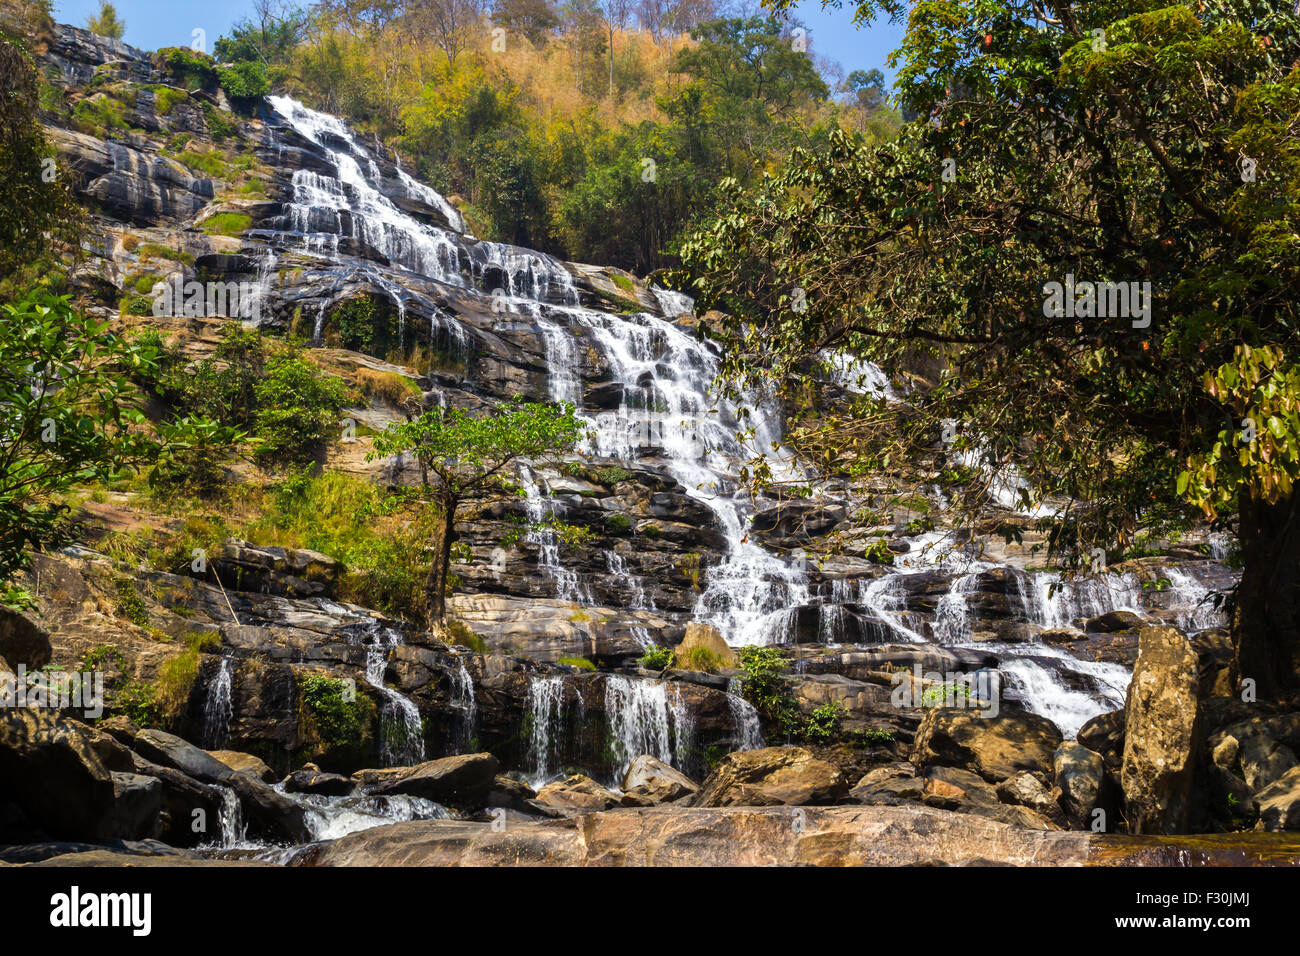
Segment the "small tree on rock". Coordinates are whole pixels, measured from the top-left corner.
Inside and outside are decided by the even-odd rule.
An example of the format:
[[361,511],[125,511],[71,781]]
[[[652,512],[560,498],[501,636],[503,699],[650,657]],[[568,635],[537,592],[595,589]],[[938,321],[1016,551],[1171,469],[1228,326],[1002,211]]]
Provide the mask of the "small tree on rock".
[[391,425],[374,439],[374,447],[367,460],[405,453],[413,454],[419,464],[423,490],[440,511],[432,543],[432,559],[426,583],[426,596],[430,625],[440,624],[445,618],[445,595],[458,511],[466,501],[519,493],[511,479],[510,466],[520,459],[544,459],[573,449],[582,432],[571,405],[555,405],[515,401],[501,405],[486,414],[474,416],[460,409],[434,409],[404,423]]

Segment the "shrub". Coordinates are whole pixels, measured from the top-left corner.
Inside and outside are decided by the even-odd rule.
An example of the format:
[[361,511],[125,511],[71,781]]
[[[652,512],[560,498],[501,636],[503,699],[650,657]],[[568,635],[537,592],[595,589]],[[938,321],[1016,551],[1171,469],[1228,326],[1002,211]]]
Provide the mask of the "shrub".
[[558,664],[570,666],[585,670],[590,670],[594,671],[596,669],[594,663],[589,660],[584,658],[564,657],[557,660]]
[[814,709],[808,719],[803,731],[803,737],[813,743],[827,743],[837,736],[844,718],[848,711],[840,701],[831,701]]
[[354,745],[363,735],[364,722],[368,709],[359,698],[347,700],[347,686],[342,680],[316,674],[299,676],[298,685],[300,703],[315,724],[320,740],[329,747]]
[[224,212],[212,215],[202,223],[205,232],[211,235],[237,236],[250,228],[252,220],[250,216],[237,213]]
[[256,453],[260,462],[306,462],[315,457],[339,425],[341,410],[348,394],[341,380],[325,374],[314,365],[295,355],[284,355],[267,362],[265,377],[254,386],[258,407],[253,430],[261,442]]
[[368,397],[399,407],[409,400],[419,400],[422,396],[421,388],[412,380],[402,374],[380,371],[362,367],[358,369],[355,378],[358,388]]
[[116,710],[141,727],[157,727],[159,715],[159,707],[156,697],[156,689],[152,683],[141,681],[130,681],[118,691],[116,697]]
[[462,621],[452,618],[448,618],[445,623],[446,629],[455,644],[465,647],[477,653],[486,654],[490,652],[490,648],[485,640]]
[[608,531],[613,534],[625,534],[629,529],[631,525],[631,520],[627,514],[616,512],[606,514],[605,520],[605,524]]
[[174,107],[180,103],[188,101],[189,95],[186,91],[166,86],[153,86],[155,109],[157,113],[164,116],[170,114]]
[[650,645],[639,660],[639,664],[643,669],[661,671],[670,666],[674,657],[672,649],[654,645]]
[[218,82],[231,99],[242,106],[247,106],[254,100],[270,93],[270,85],[264,67],[260,62],[245,60],[233,64],[229,67],[217,67]]
[[691,648],[685,655],[675,655],[676,665],[685,669],[711,674],[716,673],[723,668],[723,659],[715,650],[700,646]]
[[889,548],[885,538],[879,538],[863,552],[866,560],[883,565],[892,565],[894,558],[893,552]]
[[117,596],[116,609],[119,616],[138,626],[147,627],[151,624],[144,604],[136,590],[134,582],[129,578],[118,578],[114,585]]
[[216,77],[211,58],[204,54],[187,47],[168,47],[157,50],[157,55],[161,58],[169,75],[177,81],[177,85],[191,92],[199,90],[211,84]]

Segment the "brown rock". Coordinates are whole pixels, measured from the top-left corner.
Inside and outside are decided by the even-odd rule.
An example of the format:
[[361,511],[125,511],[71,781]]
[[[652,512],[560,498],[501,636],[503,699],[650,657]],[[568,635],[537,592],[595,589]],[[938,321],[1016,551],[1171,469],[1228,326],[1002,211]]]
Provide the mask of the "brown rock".
[[796,747],[770,747],[730,754],[722,760],[704,783],[694,802],[698,807],[796,805],[814,805],[835,803],[847,795],[848,786],[838,768],[814,757],[809,751]]
[[995,717],[981,717],[977,711],[960,708],[933,708],[926,711],[916,735],[912,760],[919,768],[933,765],[961,767],[971,770],[990,782],[997,783],[1023,770],[1051,773],[1053,756],[1062,739],[1060,732],[1049,719],[1025,712],[1004,712]]

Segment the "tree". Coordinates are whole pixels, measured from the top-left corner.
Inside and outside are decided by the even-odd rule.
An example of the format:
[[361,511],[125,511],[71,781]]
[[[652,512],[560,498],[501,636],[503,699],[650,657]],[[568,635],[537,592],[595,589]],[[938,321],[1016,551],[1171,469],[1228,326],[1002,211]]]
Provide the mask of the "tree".
[[[1075,568],[1124,553],[1138,528],[1187,527],[1197,507],[1239,535],[1245,569],[1231,609],[1239,675],[1274,697],[1300,688],[1300,452],[1296,358],[1300,351],[1300,166],[1300,18],[1263,0],[1204,0],[1193,5],[1156,0],[1122,7],[1093,0],[968,4],[861,0],[857,17],[891,16],[908,21],[897,90],[914,120],[889,144],[872,148],[840,132],[820,152],[798,151],[785,171],[749,193],[731,184],[724,214],[685,244],[682,254],[701,308],[724,309],[732,381],[770,386],[807,414],[791,431],[791,443],[828,473],[859,475],[920,459],[938,474],[958,451],[984,466],[954,494],[969,517],[983,508],[989,483],[1008,465],[1021,470],[1030,502],[1058,493],[1073,503],[1042,523],[1053,549]],[[816,365],[837,350],[901,371],[927,356],[942,373],[902,404],[825,405]]]
[[507,29],[519,32],[535,45],[546,41],[549,32],[558,26],[560,21],[559,13],[549,0],[496,0],[493,9],[493,19],[495,23]]
[[13,41],[0,32],[0,87],[6,94],[0,97],[0,283],[38,263],[48,251],[73,246],[80,214],[43,133],[39,118],[38,76],[29,56]]
[[404,423],[391,425],[374,439],[374,447],[367,460],[407,453],[414,455],[420,467],[423,493],[439,508],[439,518],[431,545],[432,558],[426,583],[426,598],[430,625],[440,624],[445,619],[445,596],[458,511],[469,499],[495,497],[516,492],[506,469],[519,459],[542,459],[572,449],[582,432],[571,405],[558,406],[517,401],[498,406],[486,414],[473,416],[460,409],[434,409]]
[[93,14],[88,18],[87,27],[92,33],[117,40],[122,40],[127,25],[120,19],[113,5],[105,0],[101,0],[98,14]]
[[77,312],[65,298],[34,295],[0,307],[0,498],[0,583],[9,599],[13,599],[12,575],[27,564],[30,552],[61,538],[67,507],[58,499],[72,484],[107,480],[156,457],[158,446],[141,432],[143,396],[130,378],[153,363],[155,354],[146,346],[122,340],[110,332],[107,323]]
[[473,32],[482,28],[483,5],[477,0],[412,0],[407,9],[406,18],[416,35],[429,35],[445,56],[449,67],[454,66],[457,56],[470,44]]
[[214,55],[218,61],[230,63],[245,61],[259,62],[264,67],[288,63],[294,47],[305,38],[309,21],[307,14],[300,9],[276,4],[271,0],[254,0],[255,20],[246,17],[234,23],[229,36],[219,37],[214,46]]

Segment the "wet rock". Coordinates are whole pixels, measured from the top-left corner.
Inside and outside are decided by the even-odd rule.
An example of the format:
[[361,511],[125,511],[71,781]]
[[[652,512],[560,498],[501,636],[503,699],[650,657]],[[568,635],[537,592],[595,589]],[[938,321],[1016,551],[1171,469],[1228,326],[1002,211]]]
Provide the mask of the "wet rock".
[[138,732],[132,749],[147,760],[178,770],[203,783],[227,784],[235,774],[229,767],[206,752],[175,735],[151,728]]
[[350,796],[358,791],[357,784],[350,778],[342,775],[303,769],[290,774],[284,781],[284,790],[288,793],[303,793],[327,796]]
[[648,806],[673,802],[697,793],[700,788],[697,783],[665,763],[650,755],[641,755],[634,760],[622,780],[623,797],[621,802],[625,806]]
[[547,784],[538,791],[535,802],[543,806],[567,812],[586,812],[609,809],[618,805],[620,800],[619,796],[585,775],[575,774],[562,780]]
[[1124,735],[1126,716],[1123,709],[1101,714],[1085,723],[1076,735],[1077,743],[1101,755],[1107,771],[1118,776],[1122,764],[1124,745]]
[[173,768],[155,764],[137,755],[135,759],[135,773],[159,780],[161,787],[161,803],[158,838],[174,847],[193,847],[203,843],[213,843],[220,837],[220,821],[223,805],[223,791],[221,787],[202,783]]
[[835,803],[847,795],[849,787],[838,768],[799,747],[769,747],[749,751],[735,752],[724,758],[704,782],[692,805],[701,807],[795,805],[814,805]]
[[259,837],[276,842],[303,843],[312,840],[311,830],[306,821],[306,812],[302,806],[248,774],[231,772],[226,784],[238,796],[250,836]]
[[1125,741],[1120,778],[1125,797],[1130,831],[1136,834],[1185,832],[1191,807],[1194,763],[1199,745],[1199,680],[1196,654],[1185,635],[1172,627],[1145,627],[1140,634],[1139,655],[1126,702]]
[[1048,718],[1025,712],[1005,712],[993,717],[982,717],[978,711],[955,708],[930,708],[926,713],[917,732],[911,760],[919,767],[953,766],[971,770],[993,784],[1004,780],[1023,770],[1051,774],[1054,754],[1062,739],[1060,732]]
[[276,783],[277,777],[270,767],[258,757],[242,752],[226,750],[205,751],[212,757],[236,772],[249,774],[265,783]]
[[415,796],[452,806],[466,806],[479,804],[491,788],[500,767],[498,759],[490,753],[478,753],[453,756],[426,762],[411,768],[389,780],[376,784],[370,791],[371,795],[382,796],[400,794]]
[[998,784],[996,791],[998,798],[1004,803],[1026,807],[1048,819],[1060,819],[1062,815],[1059,801],[1062,794],[1061,789],[1046,786],[1038,777],[1027,771],[1022,771]]
[[529,813],[533,808],[529,804],[537,795],[527,783],[510,776],[498,774],[494,779],[492,786],[486,797],[486,805],[490,807],[502,807]]
[[161,827],[162,794],[163,790],[161,781],[154,777],[134,773],[113,771],[111,775],[114,792],[114,804],[109,829],[114,837],[127,840],[152,839],[159,835]]
[[913,765],[906,762],[899,762],[877,768],[865,774],[851,790],[849,796],[854,802],[871,805],[877,804],[896,805],[903,802],[920,800],[924,794],[925,778],[918,776]]

